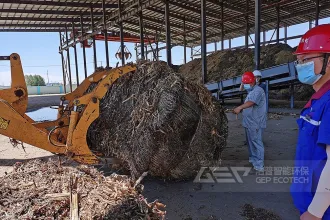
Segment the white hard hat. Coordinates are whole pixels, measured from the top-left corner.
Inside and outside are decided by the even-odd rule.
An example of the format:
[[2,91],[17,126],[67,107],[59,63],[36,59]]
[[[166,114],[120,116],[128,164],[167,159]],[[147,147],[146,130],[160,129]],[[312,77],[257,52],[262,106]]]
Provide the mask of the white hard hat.
[[254,76],[257,77],[262,77],[262,75],[260,71],[258,70],[254,70],[256,71],[253,71]]

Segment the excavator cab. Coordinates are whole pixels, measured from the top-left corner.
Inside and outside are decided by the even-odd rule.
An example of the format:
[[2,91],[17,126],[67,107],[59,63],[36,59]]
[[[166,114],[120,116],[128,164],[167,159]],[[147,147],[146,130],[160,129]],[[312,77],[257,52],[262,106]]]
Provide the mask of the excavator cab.
[[[59,101],[57,119],[53,121],[37,122],[30,118],[26,113],[28,101],[28,93],[20,57],[18,54],[14,53],[9,56],[0,56],[0,60],[5,61],[10,61],[12,81],[10,89],[0,90],[0,134],[4,135],[12,139],[21,141],[26,143],[51,152],[55,154],[64,155],[80,163],[89,164],[99,164],[107,162],[102,156],[102,152],[92,152],[88,147],[86,138],[88,129],[92,122],[99,117],[99,107],[100,101],[114,82],[123,75],[136,71],[136,66],[132,64],[117,68],[96,72],[87,78],[71,93],[63,95]],[[92,83],[98,83],[96,87],[89,93],[86,92],[89,87]]]

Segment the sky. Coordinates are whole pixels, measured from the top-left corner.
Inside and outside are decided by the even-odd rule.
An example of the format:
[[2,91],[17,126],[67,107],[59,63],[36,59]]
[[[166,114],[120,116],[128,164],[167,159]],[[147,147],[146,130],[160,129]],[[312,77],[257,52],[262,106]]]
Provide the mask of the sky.
[[[23,67],[24,74],[35,74],[43,76],[46,82],[54,83],[55,82],[63,82],[61,61],[61,57],[58,52],[59,42],[59,33],[25,33],[9,32],[7,33],[0,33],[0,56],[10,55],[12,53],[17,53],[20,55]],[[11,81],[10,70],[10,63],[7,61],[0,61],[0,86],[9,86]],[[303,34],[308,30],[309,25],[307,23],[288,27],[288,37]],[[120,43],[116,42],[109,42],[109,49],[110,65],[114,67],[121,60],[115,59],[115,53],[118,51]],[[105,52],[104,41],[96,41],[98,66],[105,65]],[[172,63],[176,65],[183,64],[183,47],[177,47],[172,48]],[[81,82],[84,78],[84,70],[82,53],[82,49],[78,43],[77,47],[79,80]],[[93,48],[86,48],[87,71],[89,75],[93,73]],[[72,47],[70,51],[72,78],[74,84],[76,81],[76,77],[74,57],[74,51]],[[126,45],[132,54],[132,59],[127,61],[135,62],[136,58],[134,47],[135,45],[131,43],[126,43]],[[244,37],[239,37],[241,38],[232,39],[232,47],[244,45]],[[292,46],[297,46],[299,39],[298,39],[288,41],[288,44]],[[210,52],[215,50],[214,43],[207,45],[207,51]],[[166,60],[166,50],[161,50],[160,55],[162,60]],[[266,34],[266,40],[270,40],[274,31],[268,31]],[[330,18],[320,20],[319,24],[330,23]],[[187,47],[187,61],[190,61],[191,50]],[[283,27],[280,31],[280,38],[284,37]],[[225,48],[228,48],[228,41],[224,41]],[[218,50],[222,45],[218,42]],[[255,35],[250,35],[253,40]],[[194,50],[198,50],[197,46]],[[261,41],[263,40],[261,34]]]

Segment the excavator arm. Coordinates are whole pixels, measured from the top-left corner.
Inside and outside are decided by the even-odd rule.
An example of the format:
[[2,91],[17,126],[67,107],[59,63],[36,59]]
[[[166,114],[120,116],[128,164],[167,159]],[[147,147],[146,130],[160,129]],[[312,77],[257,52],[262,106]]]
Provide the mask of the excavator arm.
[[[65,155],[78,162],[86,164],[98,164],[106,162],[101,156],[102,152],[92,152],[87,145],[87,132],[89,127],[99,116],[99,109],[100,101],[114,82],[123,75],[136,71],[136,66],[132,64],[113,69],[97,72],[86,78],[78,88],[74,91],[61,97],[60,103],[56,120],[38,123],[33,120],[25,114],[28,102],[27,89],[19,54],[13,54],[9,56],[0,57],[0,60],[9,60],[11,64],[11,69],[12,83],[10,89],[0,90],[0,134],[23,142],[51,152],[55,154]],[[98,83],[92,91],[86,92],[92,83]],[[67,101],[67,105],[63,104]]]
[[23,114],[25,113],[27,107],[28,99],[27,92],[27,88],[19,55],[14,53],[10,56],[0,56],[0,61],[6,60],[10,60],[11,68],[11,88],[9,89],[0,90],[0,99],[5,99],[18,113]]

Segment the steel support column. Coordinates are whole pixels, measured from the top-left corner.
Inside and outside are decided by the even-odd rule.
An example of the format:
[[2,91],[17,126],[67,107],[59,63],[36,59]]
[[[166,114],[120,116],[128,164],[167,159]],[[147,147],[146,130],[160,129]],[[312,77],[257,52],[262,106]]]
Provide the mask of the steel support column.
[[224,101],[224,97],[222,96],[221,95],[221,94],[223,90],[223,81],[220,81],[219,86],[218,94],[219,100],[221,96],[221,100],[223,106],[225,104]]
[[214,42],[214,46],[215,52],[218,51],[217,44],[217,42]]
[[263,34],[263,46],[266,46],[266,31],[264,29]]
[[320,11],[319,4],[319,0],[315,0],[316,8],[315,22],[315,26],[318,26],[319,20],[319,15]]
[[145,57],[147,61],[148,59],[148,46],[146,44],[145,49]]
[[156,32],[156,43],[155,41],[156,47],[156,61],[159,61],[159,35],[157,30]]
[[193,60],[194,59],[193,48],[192,46],[191,48],[191,60]]
[[186,38],[186,22],[184,17],[183,22],[183,33],[184,31],[183,37],[184,51],[184,64],[188,63],[187,62],[187,57],[186,48],[187,50],[186,45],[187,47]]
[[138,51],[138,45],[139,44],[135,43],[135,47],[134,50],[135,48],[136,58],[136,63],[138,60],[138,54],[139,56]]
[[229,49],[233,48],[232,47],[231,43],[231,39],[229,39]]
[[105,0],[102,0],[102,4],[103,18],[103,30],[105,38],[105,45],[106,61],[106,67],[110,67],[109,55],[108,42],[108,36],[106,24],[106,15]]
[[167,0],[165,2],[165,17],[166,35],[166,43],[167,61],[168,65],[171,66],[172,64],[171,47],[171,38],[170,21],[170,16],[169,1]]
[[[83,44],[83,54],[84,70],[85,78],[87,78],[87,70],[86,57],[86,53],[85,46],[84,42],[80,42]],[[83,25],[83,17],[81,14],[80,18],[81,28],[81,34],[82,36],[84,32]]]
[[[69,49],[71,48],[68,47],[67,49],[67,63],[69,74],[69,78],[70,92],[74,91],[72,89],[72,77],[71,70],[70,57],[70,53]],[[68,34],[67,25],[65,25],[65,34],[67,45],[67,46],[69,46],[69,42]]]
[[245,39],[245,48],[248,48],[249,42],[249,18],[248,14],[249,8],[249,0],[246,0],[246,13],[247,11],[245,18],[246,22],[246,26]]
[[224,50],[224,9],[223,2],[221,2],[221,50]]
[[255,65],[255,69],[259,69],[260,67],[260,22],[261,4],[261,0],[255,0],[255,53],[254,57]]
[[[266,80],[266,111],[268,114],[269,110],[269,80]],[[260,0],[255,0],[258,1]]]
[[277,18],[276,29],[277,30],[276,35],[276,43],[279,44],[280,34],[280,8],[278,4],[276,7]]
[[[74,55],[75,63],[76,77],[76,81],[78,87],[79,85],[79,72],[78,67],[77,52],[76,44],[75,43],[73,47],[74,49]],[[76,37],[75,30],[74,19],[72,22],[72,30],[73,40],[76,41]]]
[[312,29],[312,21],[309,21],[309,29]]
[[144,48],[145,48],[144,43],[144,30],[143,26],[144,28],[143,21],[143,15],[142,10],[139,15],[139,20],[140,36],[140,44],[141,56],[141,60],[144,60],[145,59],[145,55]]
[[[120,29],[120,38],[121,54],[121,61],[123,67],[125,64],[124,47],[125,47],[124,42],[124,34],[123,25],[123,21],[122,21],[119,23]],[[122,11],[121,4],[121,0],[118,0],[118,4],[119,16],[119,20],[122,20]]]
[[61,48],[59,48],[61,52],[60,52],[62,65],[63,81],[63,86],[64,92],[66,95],[66,74],[64,66],[64,60],[63,51],[61,51],[62,47],[62,37],[61,32],[59,32],[60,40],[60,45],[59,47]]
[[159,61],[159,43],[157,40],[156,45],[156,61]]
[[[94,70],[98,69],[97,68],[97,60],[96,47],[95,36],[92,37],[93,41],[93,54],[94,66]],[[92,6],[90,10],[91,20],[91,27],[93,33],[94,30],[94,15]]]
[[288,38],[287,33],[287,27],[285,24],[284,31],[284,43],[287,44],[287,36]]
[[248,48],[249,42],[249,27],[248,20],[246,20],[246,25],[245,40],[245,48]]
[[202,25],[201,32],[201,49],[202,67],[202,82],[204,85],[207,81],[207,53],[206,32],[206,0],[201,0],[201,27]]
[[290,108],[293,109],[294,107],[294,86],[293,83],[290,87],[290,96],[291,94],[290,101]]

